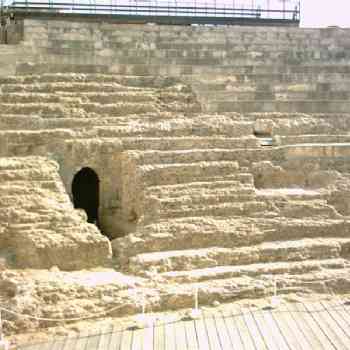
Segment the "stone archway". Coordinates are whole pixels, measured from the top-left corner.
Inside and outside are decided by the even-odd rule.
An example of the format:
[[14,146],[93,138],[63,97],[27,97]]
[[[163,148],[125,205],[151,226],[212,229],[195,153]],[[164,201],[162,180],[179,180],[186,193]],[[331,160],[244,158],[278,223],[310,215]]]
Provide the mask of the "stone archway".
[[89,223],[93,223],[99,226],[99,220],[98,216],[99,206],[99,179],[97,173],[92,169],[88,167],[84,167],[78,172],[75,175],[72,182],[72,189],[73,203],[75,208],[80,208],[85,210]]

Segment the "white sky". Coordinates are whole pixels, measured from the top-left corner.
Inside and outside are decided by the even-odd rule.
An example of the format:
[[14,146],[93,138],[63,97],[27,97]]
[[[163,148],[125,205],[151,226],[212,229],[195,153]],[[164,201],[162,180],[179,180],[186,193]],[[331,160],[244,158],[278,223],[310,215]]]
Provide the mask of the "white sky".
[[322,27],[336,25],[342,27],[350,27],[350,0],[301,0],[301,12],[302,16],[301,20],[301,27]]

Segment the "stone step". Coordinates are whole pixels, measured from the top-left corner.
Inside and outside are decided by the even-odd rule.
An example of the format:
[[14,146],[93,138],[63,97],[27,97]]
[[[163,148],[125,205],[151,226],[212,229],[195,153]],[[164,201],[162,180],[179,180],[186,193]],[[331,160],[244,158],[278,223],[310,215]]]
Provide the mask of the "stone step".
[[277,262],[256,264],[232,266],[220,266],[208,268],[198,269],[187,271],[173,271],[161,273],[159,277],[169,282],[182,283],[189,283],[200,282],[210,280],[235,278],[238,277],[260,277],[266,275],[281,275],[286,274],[293,275],[297,275],[306,273],[319,272],[325,269],[337,269],[350,268],[350,262],[345,259],[327,259],[323,260],[311,260],[291,262]]
[[71,129],[94,128],[98,137],[108,138],[143,137],[159,138],[168,137],[204,137],[211,136],[218,137],[227,136],[230,138],[247,137],[251,137],[253,133],[253,122],[244,120],[240,121],[236,121],[229,117],[225,116],[200,115],[196,114],[181,117],[177,114],[167,112],[155,113],[148,113],[144,115],[124,115],[111,117],[109,114],[86,114],[82,111],[78,110],[72,116],[60,114],[56,116],[52,115],[48,118],[38,115],[10,114],[6,113],[2,114],[0,120],[0,130],[14,130]]
[[84,103],[76,103],[72,106],[66,106],[59,103],[53,103],[49,104],[41,103],[10,104],[0,103],[0,115],[5,114],[17,114],[21,115],[25,114],[34,115],[41,115],[46,118],[55,117],[68,117],[72,116],[81,118],[86,117],[90,114],[94,114],[96,115],[103,114],[111,116],[118,116],[130,114],[138,114],[159,112],[158,108],[155,103],[150,102],[146,103],[127,103],[120,102],[112,104]]
[[322,204],[323,203],[327,203],[327,198],[329,197],[329,193],[326,191],[309,189],[297,188],[259,188],[254,190],[257,198],[261,200],[269,200],[276,201],[282,205],[283,205],[283,201],[300,201],[319,200],[323,200]]
[[[149,76],[163,75],[178,78],[191,78],[198,75],[203,77],[208,74],[215,74],[219,76],[226,76],[234,72],[246,72],[247,69],[241,67],[255,67],[253,71],[261,73],[270,72],[271,70],[270,66],[276,62],[276,59],[271,59],[259,62],[255,59],[245,57],[243,58],[232,58],[230,64],[222,65],[222,59],[217,61],[213,60],[208,60],[202,64],[195,59],[171,63],[167,60],[157,64],[152,64],[153,62],[146,64],[139,59],[136,63],[131,64],[125,63],[116,63],[113,65],[112,72],[119,75],[126,74],[126,75]],[[313,60],[307,61],[300,61],[291,62],[294,60],[289,58],[279,61],[284,62],[283,67],[293,66],[294,67],[300,67],[298,71],[301,73],[307,73],[308,69],[303,70],[304,67],[302,63],[308,63],[312,66],[320,66],[324,65],[328,68],[329,59],[322,61]],[[350,60],[348,59],[341,63],[346,66],[350,64]],[[282,66],[276,66],[274,71],[281,71]],[[67,68],[64,66],[58,68],[56,64],[56,69],[62,70]],[[35,72],[35,64],[29,68]]]
[[347,237],[350,226],[350,222],[344,218],[335,218],[337,219],[323,218],[322,220],[315,218],[310,218],[306,217],[297,219],[295,218],[290,218],[286,219],[282,217],[266,220],[260,223],[256,221],[255,225],[264,232],[264,240],[269,241],[274,241],[282,239],[285,240],[292,240],[304,238],[327,237]]
[[[172,186],[176,186],[183,187],[192,186],[196,187],[198,183],[200,187],[204,185],[213,183],[214,188],[217,183],[224,182],[229,182],[236,183],[242,186],[246,186],[251,188],[254,184],[254,179],[251,173],[246,172],[246,173],[241,172],[239,173],[235,173],[227,175],[223,175],[203,177],[199,181],[176,184],[169,185]],[[240,171],[247,171],[249,170],[243,167],[240,167]],[[151,186],[147,188],[152,188]]]
[[[263,76],[266,75],[287,76],[296,77],[303,80],[302,75],[318,76],[316,75],[325,76],[335,74],[345,74],[345,78],[350,72],[350,65],[342,63],[336,64],[311,64],[313,63],[295,65],[277,64],[268,64],[267,61],[264,65],[258,64],[250,65],[246,63],[241,65],[235,65],[234,70],[231,66],[213,67],[211,71],[208,68],[208,73],[205,75],[197,75],[193,71],[194,78],[199,81],[204,81],[208,79],[208,82],[215,81],[214,75],[221,71],[228,73],[224,76],[218,76],[218,81],[223,80],[229,80],[232,75],[232,77],[245,76],[257,76],[251,80],[258,81],[263,80]],[[236,79],[239,80],[242,81],[242,79]]]
[[27,221],[26,223],[21,223],[11,224],[11,222],[8,226],[8,229],[12,232],[20,232],[22,233],[26,231],[45,230],[49,230],[54,231],[55,227],[51,221],[39,221],[37,216],[31,223],[31,221]]
[[[140,64],[131,64],[130,59],[124,64],[115,62],[111,70],[111,75],[122,76],[126,76],[124,84],[138,86],[162,87],[172,85],[178,77],[184,78],[199,75],[202,79],[207,75],[213,75],[227,77],[233,73],[238,74],[246,74],[295,73],[307,74],[312,73],[332,74],[333,73],[349,73],[349,63],[345,60],[341,61],[336,65],[323,60],[305,60],[296,62],[293,56],[282,58],[266,59],[263,63],[251,58],[241,58],[237,57],[232,59],[232,64],[222,65],[223,58],[219,60],[219,64],[213,65],[213,59],[211,64],[198,65],[198,60],[190,60],[175,64],[170,64],[168,59],[166,62],[155,64],[145,64],[144,58],[135,60]],[[49,62],[45,62],[47,67],[44,71],[42,67],[43,62],[39,64],[25,65],[18,65],[17,74],[37,75],[39,72],[44,73],[49,70],[53,72],[70,72],[75,75],[78,71],[83,72],[91,71],[91,65],[84,68],[84,64],[77,66],[66,64],[52,64]],[[137,77],[132,84],[130,84],[130,77]],[[147,85],[153,80],[154,84]],[[284,59],[284,63],[276,64],[276,62],[283,62]],[[106,71],[105,66],[102,70]],[[93,67],[98,70],[97,66]]]
[[[233,217],[237,216],[242,217],[257,217],[266,215],[270,208],[270,206],[263,202],[256,201],[250,196],[208,196],[204,196],[201,202],[199,197],[193,199],[189,198],[187,202],[184,203],[179,200],[168,201],[170,200],[159,201],[158,208],[158,217],[161,219],[170,218],[168,219],[183,217],[190,217],[211,216],[218,217],[222,216],[227,217]],[[270,212],[269,216],[277,216],[277,213]]]
[[22,104],[29,103],[60,103],[64,101],[61,101],[59,96],[52,94],[48,94],[42,93],[38,94],[28,93],[11,93],[3,92],[0,96],[0,103],[11,104],[15,103],[14,104],[18,103]]
[[1,184],[5,184],[5,182],[9,182],[30,181],[50,182],[50,180],[52,180],[51,174],[47,174],[40,169],[18,169],[4,170],[0,168],[0,180]]
[[333,158],[334,159],[338,158],[343,159],[348,157],[350,153],[350,143],[313,143],[309,144],[303,144],[287,145],[282,147],[284,154],[290,160],[298,158],[301,159],[301,158],[308,159],[317,158],[321,161],[323,159]]
[[0,185],[0,191],[2,198],[14,196],[22,196],[36,194],[40,194],[42,191],[42,189],[49,190],[61,190],[57,182],[52,180],[53,181],[13,181],[8,183],[4,182]]
[[[0,120],[0,130],[37,130],[48,129],[49,127],[46,120],[42,119],[39,115],[33,115],[32,116],[23,114],[18,114],[14,115],[8,114],[2,114]],[[62,118],[58,118],[62,125],[61,127],[66,129],[68,124],[64,127],[62,122]]]
[[[123,93],[136,92],[145,93],[154,91],[154,89],[146,88],[142,89],[134,87],[125,86],[115,82],[86,81],[80,82],[74,82],[74,76],[72,81],[60,81],[60,75],[57,75],[57,82],[53,76],[51,82],[43,82],[27,83],[25,79],[22,83],[20,76],[17,81],[6,83],[6,78],[2,78],[2,84],[0,84],[1,90],[6,93],[34,93],[38,94],[41,93],[45,94],[60,93],[94,93],[96,94],[100,92],[109,93]],[[15,78],[7,78],[10,79],[17,79]]]
[[288,101],[305,101],[314,100],[318,101],[325,100],[330,101],[334,100],[338,101],[345,100],[349,99],[350,95],[350,90],[336,91],[329,91],[325,92],[319,91],[310,91],[306,92],[302,91],[293,91],[279,92],[266,90],[264,91],[217,91],[205,94],[205,97],[210,100],[214,100],[222,101],[226,100],[233,101],[239,101],[254,100],[258,101],[263,100]]
[[[252,113],[250,114],[245,114],[244,117],[247,120],[255,119],[255,133],[258,134],[262,131],[267,134],[271,134],[271,137],[277,136],[274,140],[276,145],[280,144],[279,135],[284,136],[291,136],[293,141],[293,137],[301,137],[301,141],[304,135],[308,141],[308,136],[317,138],[317,135],[343,135],[345,130],[350,129],[350,120],[349,115],[345,113],[311,114],[304,114],[303,116],[299,113],[292,114],[286,113]],[[267,119],[260,124],[260,119],[263,119]],[[326,139],[322,139],[321,143],[327,141]],[[309,143],[314,143],[311,138]],[[333,142],[332,136],[329,142]],[[302,142],[294,142],[299,144]],[[299,131],[302,129],[302,133]]]
[[342,257],[342,251],[349,248],[350,240],[348,239],[333,238],[335,239],[303,239],[295,241],[266,242],[255,246],[249,246],[232,249],[215,247],[202,249],[158,252],[139,254],[129,259],[129,267],[130,271],[136,274],[144,273],[147,270],[155,270],[159,272],[178,271],[232,265],[244,265],[260,263],[298,261],[321,259],[334,259]]
[[175,150],[198,149],[211,149],[209,148],[218,149],[243,148],[255,148],[259,147],[259,141],[253,136],[244,136],[240,138],[220,137],[211,136],[203,137],[185,137],[142,137],[144,138],[136,137],[126,137],[122,138],[123,148],[129,150],[153,150],[166,151]]
[[[295,50],[263,50],[249,51],[245,49],[233,49],[214,51],[213,49],[199,50],[192,49],[188,50],[181,49],[177,50],[165,50],[161,49],[157,50],[133,50],[125,47],[115,52],[110,52],[108,59],[113,59],[113,64],[128,65],[138,65],[146,67],[148,63],[154,66],[159,65],[159,74],[163,65],[179,66],[205,66],[209,67],[226,65],[231,66],[249,64],[267,64],[271,65],[275,61],[289,65],[304,64],[308,63],[313,64],[328,64],[333,61],[341,61],[342,64],[349,64],[350,60],[350,54],[349,50],[330,50],[327,48],[321,48],[316,51],[307,49]],[[69,48],[48,48],[48,54],[52,53],[64,56],[72,55],[72,50]],[[136,74],[139,70],[123,68],[126,74]],[[155,68],[150,71],[151,75],[156,74]],[[120,69],[116,73],[121,74]],[[341,59],[337,58],[341,55]]]
[[275,200],[273,202],[274,207],[278,208],[278,215],[287,218],[300,218],[307,217],[320,218],[339,219],[343,216],[336,211],[334,207],[328,204],[326,200],[321,200],[317,199],[312,200],[310,199],[308,200],[290,201],[286,202],[285,200],[281,201]]
[[[45,209],[45,204],[41,202],[41,198],[45,195],[33,188],[32,193],[25,195],[7,195],[1,196],[0,208],[4,208],[8,207],[22,209],[29,209],[30,211],[37,212],[41,211]],[[51,192],[51,196],[54,197],[57,202],[63,201],[67,202],[65,194],[58,195],[59,193],[54,194]],[[58,207],[53,209],[59,210],[61,208]]]
[[[58,103],[70,105],[79,104],[85,102],[90,103],[110,104],[124,102],[131,102],[135,103],[140,102],[145,102],[156,101],[156,97],[154,94],[140,91],[120,92],[107,93],[103,91],[99,93],[91,92],[82,93],[78,92],[74,93],[68,92],[38,93],[26,92],[2,93],[0,97],[0,103],[19,103],[23,104],[28,103]],[[177,97],[180,101],[182,99],[186,101],[187,95],[179,93]]]
[[180,164],[194,163],[198,162],[225,161],[233,161],[237,160],[236,153],[229,149],[189,149],[185,150],[163,151],[152,150],[141,152],[134,152],[137,156],[137,164],[143,165],[152,164],[162,164],[162,165],[175,163]]
[[[31,85],[32,87],[37,86],[37,88],[43,87],[39,90],[45,93],[44,88],[52,84],[58,84],[53,86],[61,87],[72,86],[71,84],[84,84],[87,88],[90,84],[90,88],[101,86],[105,86],[109,89],[115,87],[118,92],[126,91],[129,92],[137,92],[139,91],[144,93],[153,91],[156,88],[169,89],[179,83],[179,81],[170,77],[152,76],[146,77],[111,74],[95,74],[73,73],[45,73],[41,74],[20,75],[10,76],[0,76],[0,88],[7,84],[14,85]],[[76,92],[80,92],[78,88]]]
[[[298,198],[288,199],[284,198],[277,198],[265,200],[256,196],[254,191],[251,187],[246,189],[240,188],[206,189],[199,189],[195,190],[191,188],[185,193],[176,194],[169,193],[159,194],[157,198],[157,207],[160,212],[160,217],[168,217],[211,215],[215,216],[226,215],[236,216],[237,215],[256,216],[256,211],[260,212],[268,210],[270,218],[276,216],[286,218],[318,218],[339,219],[343,217],[336,211],[334,207],[328,204],[326,200],[317,198]],[[152,192],[147,191],[147,195],[152,195]]]
[[[39,162],[39,164],[43,162],[46,158],[31,156],[33,157],[20,158],[22,157],[6,157],[0,158],[0,171],[4,172],[8,170],[10,171],[15,170],[19,171],[21,170],[36,169]],[[47,170],[48,169],[52,170],[53,166],[53,164],[49,162]]]
[[199,181],[205,178],[207,179],[211,177],[231,175],[237,172],[239,168],[237,162],[222,161],[218,162],[213,161],[211,162],[183,163],[159,164],[145,165],[138,167],[139,176],[141,176],[144,184],[147,184],[147,186],[176,184],[190,182]]
[[114,253],[117,259],[121,261],[121,265],[126,264],[130,256],[150,252],[203,248],[211,247],[214,241],[217,246],[229,248],[258,244],[267,241],[294,240],[308,238],[347,237],[350,227],[350,222],[340,219],[318,219],[306,218],[298,219],[277,217],[273,218],[225,217],[201,216],[203,217],[191,217],[168,219],[139,228],[137,232],[124,237],[115,239],[112,243]]
[[24,175],[21,180],[17,180],[3,181],[0,187],[4,194],[11,194],[22,193],[20,194],[27,193],[32,193],[33,189],[45,189],[54,191],[59,190],[60,192],[62,188],[59,183],[55,180],[31,180],[33,179],[28,180],[24,179]]
[[[119,62],[124,56],[125,59],[121,62],[128,62],[127,58],[129,58],[131,63],[136,62],[141,62],[134,59],[136,57],[143,57],[145,61],[151,60],[157,62],[158,60],[168,58],[172,63],[175,59],[180,62],[184,60],[195,59],[203,60],[222,59],[243,58],[243,57],[259,59],[278,58],[290,57],[310,59],[310,60],[321,61],[327,57],[331,57],[328,47],[320,45],[310,47],[305,42],[301,45],[295,46],[288,46],[287,42],[275,46],[271,44],[246,44],[236,43],[229,45],[226,43],[202,43],[174,42],[170,41],[161,43],[157,42],[154,48],[140,48],[138,43],[124,43],[119,50],[112,53],[115,60]],[[339,54],[341,51],[344,55],[343,59],[345,59],[348,53],[348,49],[334,50]],[[63,53],[66,48],[58,46]]]
[[[222,59],[203,60],[200,62],[196,59],[181,60],[181,62],[174,60],[172,64],[168,59],[159,60],[158,65],[153,62],[145,63],[145,59],[137,58],[133,59],[133,63],[123,58],[119,60],[121,62],[113,62],[113,66],[105,66],[77,64],[71,63],[69,55],[62,55],[66,58],[65,62],[59,63],[52,63],[48,61],[41,61],[38,59],[31,64],[24,63],[17,65],[17,74],[33,74],[44,73],[48,71],[59,73],[64,72],[78,73],[95,72],[101,71],[105,72],[109,68],[110,73],[118,75],[137,76],[141,77],[168,76],[175,79],[182,78],[191,78],[192,75],[201,75],[214,73],[220,75],[227,75],[242,67],[261,66],[259,67],[270,66],[276,63],[276,58],[270,58],[264,62],[250,57],[232,58],[230,64],[222,65]],[[279,61],[284,62],[284,67],[291,65],[295,66],[299,65],[303,67],[301,63],[308,63],[313,66],[318,65],[322,65],[329,66],[329,59],[317,60],[309,60],[301,61],[292,56]],[[350,63],[348,59],[344,59],[340,64],[347,65]],[[260,67],[259,72],[272,71]],[[278,69],[283,71],[282,64]],[[45,69],[42,68],[45,64]],[[240,70],[243,72],[247,70]]]
[[[348,287],[350,268],[331,268],[319,270],[309,271],[290,275],[286,274],[265,275],[250,277],[239,277],[198,282],[177,284],[175,288],[173,283],[163,283],[163,290],[162,307],[172,309],[179,307],[184,308],[194,308],[194,297],[197,290],[199,305],[211,305],[215,302],[223,303],[227,302],[231,303],[237,300],[263,298],[274,295],[276,282],[277,284],[277,294],[282,295],[294,293],[294,295],[305,294],[311,295],[337,293],[341,294],[348,292]],[[265,303],[267,307],[272,306],[268,303]]]
[[183,199],[187,196],[189,197],[201,195],[205,196],[206,195],[214,193],[220,194],[224,193],[233,194],[242,194],[255,195],[255,188],[251,185],[253,182],[253,176],[250,174],[242,174],[245,175],[251,175],[251,179],[248,185],[239,182],[239,176],[236,181],[234,180],[227,180],[204,182],[196,182],[164,186],[152,186],[147,188],[147,195],[151,195],[160,198],[168,197],[175,198]]
[[320,71],[313,73],[287,73],[283,72],[279,73],[258,73],[254,74],[250,73],[221,74],[213,72],[212,74],[193,75],[192,78],[193,81],[192,86],[195,91],[209,94],[211,90],[213,92],[220,91],[240,91],[245,92],[264,91],[264,87],[269,91],[281,92],[290,91],[316,91],[324,89],[331,91],[335,91],[348,90],[350,77],[349,73],[328,73]]
[[303,100],[287,101],[265,100],[249,100],[243,101],[216,101],[208,103],[208,111],[220,113],[231,112],[245,113],[260,112],[278,112],[282,113],[286,112],[307,113],[346,113],[350,107],[350,102],[347,100]]
[[[167,89],[174,89],[179,92],[175,85],[182,82],[170,77],[162,77],[158,75],[150,76],[106,74],[77,74],[73,73],[49,74],[39,74],[23,75],[0,77],[0,86],[3,92],[35,92],[48,93],[52,91],[71,92],[93,92],[97,93],[101,91],[108,92],[139,92],[146,93],[158,88]],[[212,87],[240,86],[244,83],[254,82],[260,84],[273,82],[278,83],[304,82],[306,84],[327,82],[336,88],[335,78],[339,82],[341,87],[343,82],[347,85],[349,81],[350,65],[341,64],[333,65],[310,64],[306,65],[274,65],[249,65],[245,64],[241,66],[235,65],[234,69],[230,67],[213,67],[198,75],[191,71],[192,80],[190,84],[196,86],[201,86],[201,89],[213,90]],[[183,70],[190,67],[184,66]]]
[[211,247],[214,241],[217,246],[230,248],[261,243],[264,238],[263,233],[252,223],[248,219],[215,217],[211,216],[193,217],[166,219],[157,223],[152,223],[139,228],[137,232],[113,240],[112,244],[114,255],[121,265],[125,265],[130,257],[145,253],[187,249],[206,248]]
[[278,144],[281,145],[306,144],[313,143],[320,143],[318,144],[325,143],[350,143],[350,135],[331,135],[318,134],[314,135],[278,135]]
[[164,138],[165,137],[185,137],[226,136],[231,138],[236,137],[251,137],[253,133],[253,125],[252,121],[236,121],[227,116],[195,115],[181,118],[177,117],[172,117],[167,114],[162,113],[152,116],[153,121],[145,118],[144,121],[139,120],[134,123],[131,121],[127,122],[126,119],[124,125],[113,126],[112,123],[121,122],[121,120],[105,119],[100,118],[93,121],[95,125],[110,124],[110,126],[95,126],[99,137],[131,137],[144,136]]
[[[19,207],[11,206],[0,207],[0,217],[3,222],[8,223],[8,227],[21,234],[25,231],[29,231],[33,233],[34,237],[26,237],[30,239],[36,238],[39,233],[35,232],[37,223],[40,226],[43,222],[41,229],[47,230],[51,231],[52,236],[53,231],[57,234],[63,233],[65,235],[76,234],[79,230],[78,226],[86,223],[80,217],[68,216],[67,215],[62,208],[62,205],[67,205],[68,210],[72,211],[72,205],[67,201],[61,201],[61,209],[57,206],[51,208],[52,210],[44,212],[47,206],[39,204],[29,205],[30,200],[37,200],[37,203],[42,203],[44,201],[43,196],[40,198],[27,198],[27,204]],[[11,237],[12,240],[21,239],[18,235],[17,237]],[[18,213],[16,218],[13,213]],[[74,229],[72,230],[67,230],[67,228]],[[49,222],[46,226],[45,222]]]

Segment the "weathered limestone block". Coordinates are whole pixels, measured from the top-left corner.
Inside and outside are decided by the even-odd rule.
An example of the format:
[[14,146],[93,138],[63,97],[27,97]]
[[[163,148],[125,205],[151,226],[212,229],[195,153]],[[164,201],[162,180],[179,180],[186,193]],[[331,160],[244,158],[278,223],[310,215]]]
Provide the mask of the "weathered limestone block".
[[111,256],[111,248],[108,239],[101,234],[94,225],[86,223],[81,216],[75,211],[64,189],[59,176],[57,163],[45,158],[30,157],[26,158],[0,158],[1,196],[2,208],[2,223],[8,226],[6,241],[8,245],[2,246],[2,249],[11,249],[15,256],[15,264],[20,267],[49,268],[54,265],[66,270],[78,269],[100,265],[108,261]]
[[[273,293],[274,274],[282,292],[320,291],[327,282],[336,291],[349,292],[350,222],[349,114],[349,30],[322,31],[284,28],[192,27],[129,25],[75,21],[66,17],[56,20],[25,20],[24,42],[14,46],[1,47],[0,90],[0,158],[0,166],[0,272],[0,298],[18,311],[46,317],[76,317],[120,306],[113,316],[141,311],[143,294],[153,310],[193,306],[193,292],[198,287],[200,302],[231,301],[238,298],[264,296]],[[99,179],[99,218],[103,232],[111,238],[116,267],[146,278],[129,278],[110,270],[102,275],[100,269],[111,260],[111,244],[94,225],[86,223],[86,214],[71,205],[73,177],[84,167],[93,168]],[[10,331],[48,326],[45,322],[21,323],[9,317],[4,327]],[[98,266],[99,270],[84,272],[58,270],[90,269]],[[263,145],[264,137],[274,137],[274,142]]]

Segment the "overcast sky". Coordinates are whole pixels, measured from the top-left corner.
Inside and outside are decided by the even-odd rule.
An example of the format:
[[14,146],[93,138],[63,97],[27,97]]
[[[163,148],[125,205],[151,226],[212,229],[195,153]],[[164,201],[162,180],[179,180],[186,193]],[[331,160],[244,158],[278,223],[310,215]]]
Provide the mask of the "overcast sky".
[[337,25],[341,27],[350,27],[350,0],[301,0],[301,7],[302,21],[301,26],[306,27],[323,27],[328,26]]

